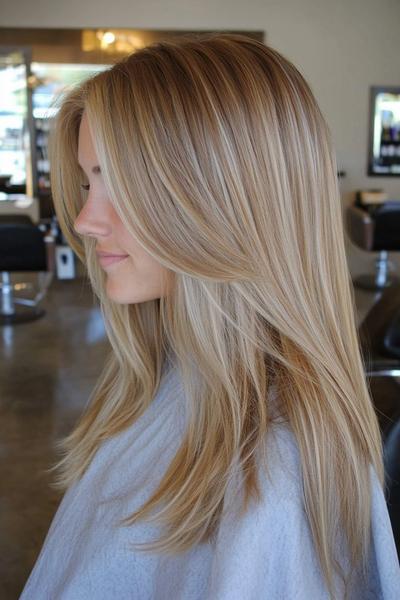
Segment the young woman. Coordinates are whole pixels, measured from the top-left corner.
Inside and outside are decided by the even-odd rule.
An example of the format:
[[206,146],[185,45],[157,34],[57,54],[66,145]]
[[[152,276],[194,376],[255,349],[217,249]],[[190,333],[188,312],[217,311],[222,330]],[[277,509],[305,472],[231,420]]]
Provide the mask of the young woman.
[[381,436],[365,378],[354,316],[354,299],[346,260],[336,161],[330,133],[308,84],[293,64],[275,50],[255,40],[235,34],[202,34],[154,44],[138,51],[82,83],[63,98],[51,140],[51,179],[57,215],[64,235],[84,264],[101,308],[112,351],[77,426],[63,441],[54,484],[65,492],[38,559],[21,596],[23,600],[135,599],[144,600],[399,599],[400,570],[385,500]]

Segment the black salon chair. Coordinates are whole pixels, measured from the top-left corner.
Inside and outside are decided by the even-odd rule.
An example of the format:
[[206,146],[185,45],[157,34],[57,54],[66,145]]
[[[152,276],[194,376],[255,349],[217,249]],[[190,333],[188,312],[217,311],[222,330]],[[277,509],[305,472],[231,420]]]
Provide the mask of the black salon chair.
[[400,561],[400,282],[397,281],[383,291],[380,297],[369,312],[361,324],[359,331],[360,340],[366,369],[366,373],[379,422],[383,440],[385,471],[386,497],[398,554]]
[[[23,215],[0,215],[0,269],[1,273],[0,290],[0,325],[9,325],[31,321],[44,316],[45,311],[40,304],[46,293],[54,275],[54,238],[44,231],[27,216]],[[38,275],[35,282],[12,282],[12,274],[34,272]],[[34,291],[34,297],[26,298],[19,295],[21,290],[30,290]]]
[[388,251],[400,251],[400,201],[396,200],[387,201],[379,204],[363,205],[358,199],[348,207],[346,212],[347,224],[347,231],[352,242],[364,251],[373,252],[380,252],[375,262],[375,274],[364,274],[354,279],[353,283],[358,287],[371,290],[381,290],[389,286],[399,279],[393,272],[395,268],[394,263],[388,260]]

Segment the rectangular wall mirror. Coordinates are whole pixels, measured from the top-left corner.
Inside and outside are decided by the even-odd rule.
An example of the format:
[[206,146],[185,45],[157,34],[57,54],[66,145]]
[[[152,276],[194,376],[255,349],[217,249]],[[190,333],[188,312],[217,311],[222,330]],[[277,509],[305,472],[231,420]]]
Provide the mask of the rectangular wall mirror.
[[377,176],[400,176],[400,86],[396,87],[382,86],[372,86],[370,90],[370,102],[369,119],[370,123],[369,146],[368,175]]

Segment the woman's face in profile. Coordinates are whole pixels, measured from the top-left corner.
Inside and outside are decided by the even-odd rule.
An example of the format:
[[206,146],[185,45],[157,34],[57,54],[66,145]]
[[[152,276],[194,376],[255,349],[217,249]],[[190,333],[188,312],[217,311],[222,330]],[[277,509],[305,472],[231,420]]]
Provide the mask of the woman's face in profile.
[[74,223],[74,228],[80,235],[93,237],[97,240],[96,253],[107,253],[111,255],[120,255],[120,258],[96,256],[107,276],[106,291],[108,297],[118,303],[125,304],[132,304],[160,298],[164,293],[168,270],[147,253],[139,243],[126,229],[112,205],[106,191],[89,128],[87,118],[84,111],[80,126],[78,148],[78,160],[89,181],[89,189],[86,201]]

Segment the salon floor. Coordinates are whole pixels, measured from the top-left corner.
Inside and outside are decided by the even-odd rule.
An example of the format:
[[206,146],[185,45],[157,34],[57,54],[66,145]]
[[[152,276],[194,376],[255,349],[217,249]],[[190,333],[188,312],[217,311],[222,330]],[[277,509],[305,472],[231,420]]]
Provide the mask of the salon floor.
[[[47,312],[42,318],[24,324],[0,326],[1,345],[0,378],[0,497],[0,600],[14,600],[18,598],[40,550],[52,518],[61,499],[61,495],[49,487],[50,477],[45,471],[55,458],[55,441],[70,431],[87,401],[110,345],[106,339],[101,315],[86,279],[79,277],[73,280],[53,280],[42,305]],[[377,298],[377,293],[356,290],[357,322],[361,321]]]

